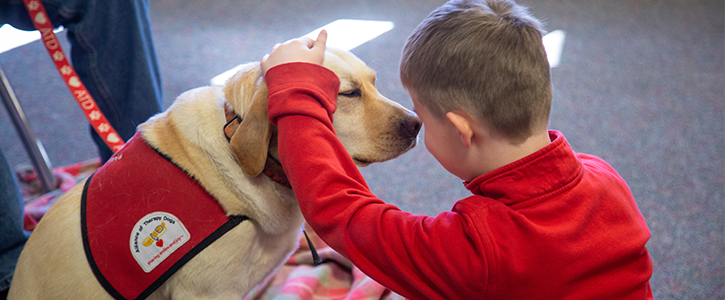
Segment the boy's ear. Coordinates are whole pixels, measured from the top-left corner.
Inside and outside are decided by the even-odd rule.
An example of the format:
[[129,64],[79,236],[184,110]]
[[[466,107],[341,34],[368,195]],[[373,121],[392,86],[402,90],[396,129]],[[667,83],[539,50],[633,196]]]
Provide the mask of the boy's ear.
[[465,113],[450,112],[446,113],[446,118],[453,124],[457,131],[464,147],[470,148],[473,138],[474,132],[472,126],[473,125],[469,115]]

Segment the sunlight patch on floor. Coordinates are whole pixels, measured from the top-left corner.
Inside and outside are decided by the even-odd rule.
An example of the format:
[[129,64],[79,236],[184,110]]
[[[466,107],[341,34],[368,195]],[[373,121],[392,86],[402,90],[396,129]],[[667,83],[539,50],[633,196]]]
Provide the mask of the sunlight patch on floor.
[[[41,37],[40,33],[36,30],[30,31],[26,31],[17,29],[8,24],[3,24],[5,25],[0,26],[0,41],[3,41],[0,44],[0,54],[10,50],[32,42],[40,39]],[[56,34],[64,29],[61,25],[60,27],[54,30]]]
[[[312,31],[304,36],[315,39],[321,30],[324,29],[328,32],[327,46],[337,48],[348,51],[353,49],[393,29],[394,25],[393,22],[385,21],[355,20],[351,19],[339,19]],[[222,85],[234,74],[242,67],[238,66],[214,77],[211,80],[211,85]]]

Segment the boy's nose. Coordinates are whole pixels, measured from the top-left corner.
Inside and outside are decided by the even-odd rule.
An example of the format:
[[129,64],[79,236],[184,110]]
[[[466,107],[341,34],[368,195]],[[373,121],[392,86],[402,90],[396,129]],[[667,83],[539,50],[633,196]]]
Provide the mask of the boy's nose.
[[401,126],[401,133],[406,137],[412,138],[416,137],[421,128],[421,122],[419,118],[414,115],[406,115],[402,120],[400,124]]

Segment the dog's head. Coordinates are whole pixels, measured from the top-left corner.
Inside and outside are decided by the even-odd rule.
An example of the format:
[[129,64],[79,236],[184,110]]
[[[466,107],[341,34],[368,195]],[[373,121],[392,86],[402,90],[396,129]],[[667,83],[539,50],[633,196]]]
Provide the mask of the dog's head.
[[[415,114],[380,94],[375,87],[375,74],[365,63],[349,52],[327,47],[324,59],[324,66],[336,73],[341,82],[337,100],[337,109],[333,116],[333,125],[340,141],[358,166],[365,166],[371,163],[384,161],[397,157],[415,146],[421,123]],[[276,141],[271,140],[275,133],[275,127],[268,121],[266,112],[267,100],[267,88],[260,71],[259,63],[248,63],[225,83],[224,93],[227,100],[243,119],[230,141],[233,150],[246,173],[251,176],[256,176],[262,172],[269,151],[276,152]]]

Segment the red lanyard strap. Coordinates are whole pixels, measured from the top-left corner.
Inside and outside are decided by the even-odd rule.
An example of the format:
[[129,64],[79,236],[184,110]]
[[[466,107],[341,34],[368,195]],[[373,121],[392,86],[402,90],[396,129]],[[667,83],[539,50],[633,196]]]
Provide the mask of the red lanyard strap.
[[94,129],[106,143],[113,152],[121,148],[125,143],[108,121],[98,107],[95,101],[79,78],[75,71],[68,61],[66,56],[59,43],[57,37],[53,31],[53,27],[45,9],[40,0],[23,0],[31,19],[36,29],[40,31],[43,43],[61,76]]

